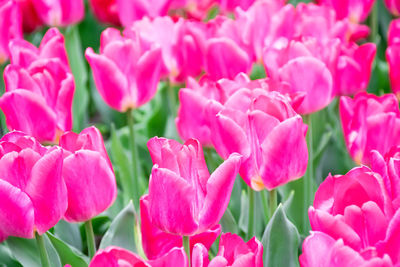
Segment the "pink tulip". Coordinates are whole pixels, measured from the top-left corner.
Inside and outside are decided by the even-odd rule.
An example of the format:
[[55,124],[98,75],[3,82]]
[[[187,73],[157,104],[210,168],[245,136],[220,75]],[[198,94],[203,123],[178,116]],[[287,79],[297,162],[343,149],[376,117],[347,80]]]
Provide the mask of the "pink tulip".
[[16,236],[26,238],[33,238],[36,231],[41,235],[55,225],[63,216],[67,208],[67,190],[61,174],[62,172],[62,149],[55,147],[49,148],[41,146],[39,142],[32,137],[27,136],[21,132],[10,132],[0,139],[0,196],[1,200],[0,205],[0,242],[4,240],[9,236]]
[[6,117],[6,121],[7,125],[10,130],[20,130],[35,137],[41,142],[56,142],[62,133],[72,128],[72,103],[75,86],[73,77],[70,71],[64,44],[64,38],[56,28],[49,29],[43,38],[39,49],[24,40],[15,40],[10,43],[11,55],[11,64],[5,68],[4,73],[6,92],[0,99],[0,107],[3,111]]
[[379,97],[371,94],[363,93],[359,93],[352,99],[349,97],[341,97],[340,102],[340,114],[343,132],[347,148],[354,161],[358,164],[362,163],[367,165],[371,164],[370,157],[370,150],[376,150],[383,155],[388,152],[392,146],[400,145],[400,112],[397,100],[393,94],[389,94]]
[[317,3],[321,5],[332,7],[336,12],[337,18],[340,19],[348,18],[351,22],[356,23],[360,23],[364,21],[368,16],[372,9],[375,2],[375,0],[318,0]]
[[[146,195],[141,198],[140,203],[141,227],[143,249],[148,259],[153,260],[158,258],[165,254],[170,250],[175,247],[182,247],[182,237],[178,235],[175,235],[164,232],[159,229],[152,224],[149,212],[149,206],[148,195]],[[190,249],[192,252],[194,244],[200,243],[206,247],[206,249],[210,249],[210,248],[219,235],[221,230],[221,225],[217,225],[203,233],[196,235],[190,237]]]
[[[158,83],[163,69],[163,65],[161,59],[161,48],[150,48],[146,49],[142,41],[135,32],[129,31],[130,36],[127,36],[128,32],[121,36],[120,31],[112,28],[108,28],[101,34],[100,54],[95,54],[92,48],[86,49],[86,57],[92,69],[95,83],[100,94],[106,103],[111,107],[121,112],[124,112],[132,108],[136,108],[146,103],[153,97],[156,92]],[[113,73],[113,75],[108,74]]]
[[[400,263],[400,253],[398,249],[400,242],[399,236],[400,210],[395,211],[395,206],[388,192],[382,176],[372,171],[366,166],[351,169],[346,175],[328,176],[318,189],[315,195],[314,205],[309,210],[309,216],[312,230],[326,235],[312,236],[305,240],[302,263],[308,262],[312,266],[318,266],[318,258],[313,256],[322,253],[329,258],[330,253],[335,260],[340,258],[344,261],[350,257],[354,259],[354,264],[361,266],[362,260],[386,264],[381,266],[393,266]],[[380,266],[382,265],[367,265],[371,266]]]
[[237,8],[239,7],[242,9],[246,10],[257,0],[217,0],[222,11],[226,12],[229,11],[233,11]]
[[17,4],[14,0],[9,0],[5,1],[0,1],[0,31],[1,35],[0,42],[0,66],[8,60],[10,53],[8,44],[9,44],[11,40],[16,39],[23,39],[22,28],[22,20],[21,16],[20,11]]
[[216,150],[221,157],[226,159],[231,153],[236,152],[243,156],[242,162],[239,172],[244,181],[256,191],[266,188],[270,190],[303,176],[307,167],[308,155],[307,146],[305,138],[307,127],[303,122],[301,116],[294,111],[287,98],[277,92],[267,92],[262,89],[251,90],[243,88],[232,95],[226,102],[224,106],[214,101],[211,105],[210,112],[213,117],[212,125],[213,133],[211,137]]
[[140,20],[145,17],[154,18],[161,16],[166,16],[168,12],[170,6],[173,0],[133,0],[129,1],[121,0],[116,0],[117,2],[118,12],[121,23],[126,27],[130,26],[136,21]]
[[37,12],[33,3],[33,0],[14,0],[17,2],[20,9],[22,13],[23,31],[27,33],[30,33],[34,31],[43,25],[43,23],[40,18]]
[[398,0],[384,0],[384,2],[388,10],[395,16],[400,16],[400,1]]
[[399,69],[400,63],[400,18],[392,21],[389,27],[388,36],[388,47],[386,51],[386,58],[388,62],[389,68],[389,75],[391,87],[393,92],[400,98],[400,67]]
[[49,26],[60,26],[64,27],[73,24],[77,23],[83,19],[85,10],[84,9],[84,0],[71,0],[67,1],[63,0],[54,0],[50,1],[44,0],[32,0],[38,14],[42,21]]
[[105,23],[111,24],[117,26],[121,24],[119,19],[118,12],[117,0],[89,0],[90,6],[94,14],[99,21]]
[[60,146],[65,150],[63,170],[62,174],[68,190],[68,208],[64,216],[67,221],[74,222],[81,222],[89,220],[104,211],[112,205],[117,195],[117,189],[115,177],[112,166],[106,151],[101,134],[97,128],[90,127],[85,129],[79,134],[68,132],[63,135],[60,140]]
[[221,235],[218,254],[209,263],[208,258],[208,250],[201,244],[196,244],[193,250],[192,265],[194,267],[208,267],[244,266],[263,267],[263,247],[260,241],[259,242],[255,236],[247,242],[245,242],[236,234],[227,233]]
[[183,248],[175,248],[171,249],[168,253],[161,257],[155,260],[145,260],[141,258],[136,254],[120,247],[110,246],[103,250],[99,250],[94,257],[90,263],[88,267],[164,267],[168,266],[173,263],[174,266],[181,267],[185,267],[188,265],[188,261],[185,252]]
[[150,216],[152,224],[161,230],[168,233],[180,235],[191,236],[202,233],[214,227],[219,221],[224,213],[229,201],[234,182],[239,166],[241,158],[238,154],[233,154],[210,175],[205,162],[203,152],[200,143],[194,139],[187,140],[184,145],[172,140],[156,137],[149,140],[148,147],[154,164],[149,184],[149,194],[148,199]]

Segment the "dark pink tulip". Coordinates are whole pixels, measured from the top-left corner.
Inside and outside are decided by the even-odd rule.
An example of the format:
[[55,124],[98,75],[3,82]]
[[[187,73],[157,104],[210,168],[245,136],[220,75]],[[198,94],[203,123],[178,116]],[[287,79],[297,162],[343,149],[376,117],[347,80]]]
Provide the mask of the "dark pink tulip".
[[119,19],[118,12],[117,0],[89,0],[90,6],[93,12],[97,19],[101,22],[110,24],[118,26],[121,24]]
[[[194,139],[187,140],[184,145],[172,140],[155,137],[148,141],[148,147],[154,164],[149,184],[149,194],[148,198],[150,215],[152,224],[161,230],[168,233],[180,235],[191,236],[202,233],[212,228],[217,225],[227,207],[234,182],[240,164],[241,156],[237,154],[233,154],[210,175],[205,162],[203,152],[200,143]],[[176,203],[180,203],[177,207]]]
[[60,26],[64,27],[73,24],[77,23],[83,19],[85,10],[84,9],[84,0],[71,0],[67,1],[63,0],[54,0],[50,1],[44,0],[32,0],[36,10],[39,16],[44,23],[49,26]]
[[68,190],[68,208],[64,216],[67,221],[74,222],[81,222],[89,220],[102,212],[112,205],[117,195],[117,189],[115,177],[112,166],[106,151],[101,134],[97,128],[93,127],[85,128],[80,134],[69,132],[60,137],[60,146],[65,150],[63,170],[62,174]]
[[36,230],[40,235],[44,233],[56,224],[63,216],[67,208],[67,189],[61,174],[63,164],[62,159],[63,155],[61,149],[57,147],[48,148],[41,146],[39,142],[35,139],[20,132],[11,132],[0,139],[0,197],[2,200],[0,203],[0,242],[4,240],[9,236],[16,236],[26,238],[33,238]]
[[247,242],[243,242],[242,238],[235,234],[227,233],[221,235],[218,254],[209,263],[208,258],[208,250],[201,244],[196,244],[193,250],[192,263],[192,267],[220,267],[233,266],[244,267],[246,266],[263,267],[263,247],[260,241],[255,236]]
[[[149,208],[148,195],[146,195],[141,198],[140,203],[141,227],[143,249],[148,259],[156,259],[167,253],[170,250],[175,247],[183,247],[182,242],[182,237],[178,235],[170,234],[162,231],[156,227],[152,224],[149,212]],[[194,244],[200,243],[206,247],[206,249],[210,249],[210,248],[219,235],[221,230],[221,225],[217,225],[203,233],[196,235],[190,237],[190,248],[192,252]]]
[[154,18],[161,16],[166,16],[169,8],[173,0],[133,0],[129,1],[121,0],[116,0],[117,2],[118,12],[121,23],[126,27],[130,26],[136,21],[140,20],[145,17]]
[[359,93],[352,99],[349,97],[341,97],[340,102],[340,114],[343,132],[347,148],[354,161],[358,164],[362,163],[367,165],[371,164],[370,157],[370,150],[376,150],[383,155],[388,152],[392,146],[400,145],[400,112],[395,95],[389,94],[379,97],[371,94],[363,93]]
[[[86,57],[92,69],[95,83],[98,90],[104,101],[111,107],[121,112],[127,111],[128,109],[137,108],[150,100],[156,92],[158,83],[164,69],[161,59],[161,49],[158,47],[154,48],[146,47],[138,35],[138,33],[131,30],[125,31],[122,37],[120,31],[112,28],[108,28],[101,34],[100,54],[96,54],[91,47],[86,49]],[[108,74],[113,73],[113,75]]]
[[214,101],[209,108],[210,112],[213,117],[212,125],[213,133],[211,137],[215,148],[220,156],[226,159],[231,153],[236,152],[243,156],[242,162],[239,173],[247,184],[257,191],[266,188],[270,190],[303,176],[307,167],[308,152],[305,138],[307,127],[303,122],[301,116],[294,111],[287,98],[277,92],[267,92],[262,89],[251,90],[244,88],[235,93],[225,102],[224,106]]
[[392,21],[389,27],[388,36],[388,47],[386,51],[386,58],[388,62],[389,68],[389,75],[392,91],[396,94],[399,99],[400,95],[400,18]]
[[342,19],[348,18],[351,22],[356,23],[360,23],[364,21],[368,16],[372,9],[375,2],[375,0],[320,0],[316,1],[321,5],[329,6],[333,8],[336,12],[337,18]]
[[225,12],[229,11],[233,11],[238,7],[242,8],[242,9],[246,10],[257,0],[217,0],[222,11]]
[[398,0],[384,0],[384,2],[389,11],[395,16],[400,16],[400,1]]
[[33,0],[14,0],[17,2],[22,14],[23,31],[27,33],[30,33],[34,31],[43,25],[43,23],[38,14],[33,3]]
[[5,68],[4,73],[6,92],[0,99],[0,106],[6,117],[6,121],[7,125],[10,130],[20,130],[33,136],[41,142],[57,142],[59,137],[64,131],[69,131],[72,127],[72,105],[74,90],[75,89],[74,80],[69,68],[63,37],[56,28],[49,29],[43,38],[39,49],[24,40],[15,40],[10,43],[11,53],[11,64]]
[[14,39],[23,39],[22,28],[22,20],[21,13],[17,4],[15,0],[4,0],[0,2],[0,32],[1,36],[0,41],[0,66],[7,61],[10,55],[9,46],[10,41]]
[[164,267],[169,266],[172,264],[177,267],[185,267],[188,265],[188,261],[185,252],[183,248],[174,248],[160,258],[153,260],[145,260],[136,254],[120,247],[110,246],[103,250],[99,250],[94,257],[90,263],[88,267]]

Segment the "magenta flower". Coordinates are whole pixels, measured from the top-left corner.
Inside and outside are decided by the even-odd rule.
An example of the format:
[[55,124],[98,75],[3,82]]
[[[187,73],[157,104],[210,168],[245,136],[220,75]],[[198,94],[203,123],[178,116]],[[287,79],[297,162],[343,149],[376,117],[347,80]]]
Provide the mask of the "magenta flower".
[[384,2],[388,10],[395,16],[400,16],[400,1],[398,0],[384,0]]
[[233,154],[210,175],[207,168],[200,143],[194,139],[187,140],[184,145],[172,140],[154,137],[148,141],[148,147],[154,164],[150,178],[148,199],[149,211],[152,224],[161,230],[168,233],[180,235],[191,236],[202,233],[214,227],[219,221],[224,213],[229,201],[234,182],[240,163],[241,156],[237,154]]
[[101,134],[97,128],[93,127],[85,128],[80,134],[69,132],[60,137],[60,145],[64,150],[64,161],[62,174],[68,190],[68,208],[64,216],[67,221],[74,222],[81,222],[89,220],[102,212],[112,205],[117,195],[117,187],[114,172],[106,151]]
[[10,55],[9,46],[10,41],[14,39],[23,39],[22,28],[22,19],[21,14],[19,8],[17,4],[14,0],[9,0],[0,2],[0,30],[1,34],[0,43],[0,66],[7,61]]
[[354,161],[358,164],[362,163],[367,165],[371,164],[370,155],[370,150],[375,150],[384,155],[388,152],[392,146],[400,145],[400,112],[397,100],[394,94],[389,94],[379,97],[371,94],[363,93],[359,93],[352,99],[349,97],[341,97],[340,102],[340,114],[343,133],[347,148]]
[[155,260],[145,260],[141,258],[136,254],[132,252],[125,249],[113,246],[110,246],[103,250],[99,250],[93,258],[88,267],[96,267],[125,266],[156,267],[161,267],[168,266],[172,263],[176,266],[188,266],[188,261],[185,252],[183,248],[173,248],[167,253],[161,257]]
[[7,125],[10,130],[20,130],[36,138],[41,142],[56,142],[62,133],[72,128],[72,103],[75,86],[73,77],[70,71],[64,44],[64,38],[56,28],[49,29],[44,37],[39,48],[36,47],[24,40],[16,40],[10,43],[11,52],[11,64],[5,68],[4,73],[6,92],[0,99],[0,106],[6,117],[6,121]]
[[0,139],[0,196],[1,200],[0,205],[0,242],[4,240],[9,236],[14,236],[26,238],[33,238],[36,231],[41,235],[55,225],[63,216],[67,208],[67,191],[66,186],[62,178],[62,150],[57,147],[53,147],[49,148],[41,146],[39,142],[35,139],[20,132],[10,132]]
[[368,16],[372,9],[375,2],[375,0],[321,0],[316,1],[321,5],[329,6],[333,8],[336,12],[337,18],[342,19],[348,18],[351,22],[356,23],[360,23],[364,21]]
[[40,27],[44,25],[38,14],[33,3],[33,0],[14,0],[17,2],[22,14],[23,31],[27,33],[30,33],[34,31]]
[[238,7],[240,7],[242,9],[246,10],[257,0],[217,0],[218,3],[222,11],[226,12],[229,11],[233,11]]
[[260,241],[255,236],[247,242],[244,242],[237,234],[227,233],[221,235],[219,243],[219,252],[209,263],[208,256],[208,250],[201,244],[196,244],[193,249],[192,266],[195,267],[208,267],[244,266],[263,267],[263,247]]
[[50,1],[44,0],[32,0],[36,10],[39,16],[44,23],[50,26],[62,26],[62,27],[77,23],[83,19],[85,10],[84,9],[84,0],[71,0],[67,1],[63,0],[54,0]]
[[209,111],[215,115],[212,124],[213,133],[211,137],[216,150],[222,158],[226,158],[235,151],[243,156],[242,162],[239,172],[241,176],[249,186],[258,191],[266,188],[270,190],[303,176],[307,168],[308,152],[305,138],[308,126],[303,123],[301,116],[294,111],[287,98],[277,92],[267,92],[262,89],[251,90],[243,88],[232,95],[226,102],[224,106],[214,101]]
[[101,22],[111,24],[117,26],[121,24],[119,19],[118,12],[117,0],[89,0],[89,3],[92,10],[97,19]]
[[396,94],[399,99],[400,95],[400,39],[400,19],[396,19],[391,22],[389,26],[388,37],[388,47],[386,51],[386,57],[389,67],[389,75],[392,92]]
[[[132,108],[136,108],[146,103],[153,97],[156,92],[158,83],[163,69],[163,65],[161,59],[161,49],[145,47],[145,45],[135,32],[129,30],[130,36],[126,31],[122,37],[120,31],[112,28],[108,28],[101,34],[100,54],[95,54],[92,48],[86,49],[86,57],[92,69],[95,83],[98,90],[104,101],[111,107],[121,112],[124,112]],[[108,74],[113,73],[113,75]]]

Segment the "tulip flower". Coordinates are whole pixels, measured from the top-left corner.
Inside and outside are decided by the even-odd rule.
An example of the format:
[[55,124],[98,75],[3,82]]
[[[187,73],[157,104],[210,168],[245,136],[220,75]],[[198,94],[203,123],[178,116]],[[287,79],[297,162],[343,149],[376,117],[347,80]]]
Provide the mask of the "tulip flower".
[[63,216],[67,208],[67,191],[65,183],[62,178],[63,154],[61,149],[56,147],[49,148],[41,146],[37,140],[20,132],[10,132],[0,139],[0,196],[1,200],[0,205],[0,242],[4,241],[8,236],[14,236],[26,238],[33,238],[36,231],[40,236],[54,226]]
[[244,242],[238,235],[230,233],[225,234],[222,234],[219,243],[219,252],[209,263],[208,256],[208,250],[201,244],[196,244],[193,250],[192,267],[204,267],[211,266],[215,267],[238,266],[246,266],[263,267],[263,247],[260,241],[255,236],[247,242]]
[[261,89],[250,90],[245,88],[238,91],[229,98],[223,106],[214,101],[211,105],[210,110],[214,119],[212,123],[213,135],[211,136],[215,149],[222,158],[226,158],[235,151],[243,156],[242,162],[239,172],[244,181],[252,188],[258,191],[266,188],[270,190],[303,176],[307,168],[308,154],[306,139],[307,126],[303,122],[302,118],[293,109],[289,103],[287,98],[277,92],[267,92]]
[[141,258],[136,254],[132,252],[125,249],[113,246],[110,246],[105,249],[98,251],[90,263],[88,267],[99,267],[122,266],[130,266],[157,267],[161,267],[168,266],[172,263],[177,266],[188,266],[188,261],[183,248],[173,248],[167,253],[161,257],[155,260],[145,260]]
[[364,21],[368,16],[372,9],[375,2],[375,0],[360,1],[356,0],[318,0],[317,2],[318,4],[332,7],[336,12],[337,18],[340,19],[348,18],[351,22],[356,23],[360,23]]
[[319,266],[320,260],[315,256],[317,252],[325,254],[324,266],[337,266],[332,264],[346,261],[350,256],[357,266],[364,266],[367,262],[378,263],[383,265],[367,265],[371,266],[394,266],[400,263],[400,254],[398,247],[400,242],[399,235],[400,210],[395,210],[395,205],[388,192],[382,176],[367,167],[363,166],[352,169],[345,175],[328,176],[317,189],[313,206],[309,210],[309,216],[312,230],[317,232],[306,239],[303,248],[303,254],[300,259],[304,266]]
[[389,75],[391,87],[393,92],[400,98],[400,73],[399,69],[400,63],[400,19],[396,19],[391,22],[389,26],[388,37],[388,47],[386,51],[386,57],[389,67]]
[[400,16],[400,1],[398,0],[384,0],[384,2],[388,10],[395,16]]
[[41,142],[56,142],[62,133],[72,128],[72,103],[75,86],[73,77],[69,68],[64,43],[64,38],[56,28],[49,29],[43,38],[39,49],[24,40],[16,40],[10,43],[11,52],[11,64],[5,68],[4,73],[6,92],[0,99],[0,106],[6,117],[6,121],[7,125],[10,130],[20,130],[35,137]]
[[400,145],[400,112],[397,100],[394,94],[389,94],[379,97],[371,94],[363,93],[359,93],[352,99],[349,97],[341,97],[340,102],[340,113],[341,121],[344,137],[348,151],[353,159],[357,164],[361,163],[367,165],[371,165],[370,156],[370,151],[375,150],[384,155],[388,152],[392,146]]
[[246,10],[255,2],[257,1],[253,0],[217,0],[222,11],[234,11],[237,7],[241,7],[239,8]]
[[37,12],[33,3],[33,0],[15,0],[17,3],[21,11],[22,15],[23,31],[27,33],[30,33],[34,31],[43,25],[43,23],[40,18]]
[[89,0],[89,3],[92,10],[95,16],[100,22],[105,23],[111,24],[117,26],[121,24],[119,19],[118,12],[117,0]]
[[14,39],[23,39],[22,28],[21,16],[20,11],[17,4],[14,0],[9,0],[0,2],[0,30],[1,34],[0,43],[0,66],[8,60],[10,52],[9,49],[9,42]]
[[[92,69],[95,83],[100,94],[106,103],[111,107],[121,112],[137,108],[150,100],[156,92],[159,80],[163,71],[163,65],[161,59],[161,50],[159,47],[146,49],[137,34],[133,31],[129,30],[129,37],[127,30],[122,37],[120,31],[112,28],[108,28],[101,34],[100,54],[95,54],[92,48],[86,49],[86,57]],[[108,74],[113,73],[113,75]]]
[[49,26],[60,26],[64,27],[73,24],[77,23],[83,19],[85,10],[84,9],[84,0],[71,0],[67,1],[61,0],[54,0],[50,1],[44,0],[32,0],[38,14],[42,21]]
[[241,157],[237,154],[233,154],[210,175],[205,162],[203,152],[200,143],[194,139],[187,140],[184,145],[172,140],[156,137],[149,140],[148,146],[152,160],[154,164],[149,183],[149,193],[148,198],[149,212],[152,224],[164,232],[184,236],[191,236],[202,233],[214,227],[219,221],[224,213],[229,201],[234,182],[240,163]]
[[82,222],[87,221],[104,211],[111,206],[115,199],[117,194],[117,189],[115,177],[112,166],[106,151],[101,134],[97,128],[93,127],[85,128],[80,134],[69,132],[60,137],[60,145],[64,150],[64,162],[62,174],[68,190],[68,208],[64,216],[67,221],[74,222]]

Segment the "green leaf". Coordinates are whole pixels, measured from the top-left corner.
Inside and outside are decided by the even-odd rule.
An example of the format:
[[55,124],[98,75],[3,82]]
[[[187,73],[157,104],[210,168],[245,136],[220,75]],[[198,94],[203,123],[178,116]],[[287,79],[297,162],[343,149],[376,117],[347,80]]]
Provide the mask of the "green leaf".
[[136,252],[135,238],[135,233],[134,229],[136,224],[136,216],[134,208],[131,200],[128,205],[124,208],[112,222],[109,229],[104,236],[100,244],[100,249],[104,249],[109,246],[113,245],[114,246],[118,246],[127,249],[131,251]]
[[22,265],[13,257],[11,252],[6,243],[5,242],[1,244],[0,245],[0,258],[1,262],[0,263],[0,267],[22,267]]
[[63,220],[61,220],[55,225],[54,230],[55,236],[56,236],[65,242],[74,247],[80,251],[82,250],[82,238],[80,233],[79,226],[78,224],[70,223],[67,222]]
[[239,234],[239,228],[229,208],[227,208],[223,216],[220,221],[221,226],[222,228],[222,232],[227,233],[227,232]]
[[85,256],[79,251],[73,247],[64,242],[60,239],[53,235],[49,232],[46,233],[46,234],[54,247],[58,253],[59,256],[61,260],[61,262],[63,266],[67,264],[69,264],[74,267],[87,267],[88,265],[89,259]]
[[279,266],[294,267],[299,266],[298,255],[299,239],[299,234],[296,227],[289,221],[281,205],[279,205],[267,226],[262,239],[262,243],[264,248],[264,266]]

